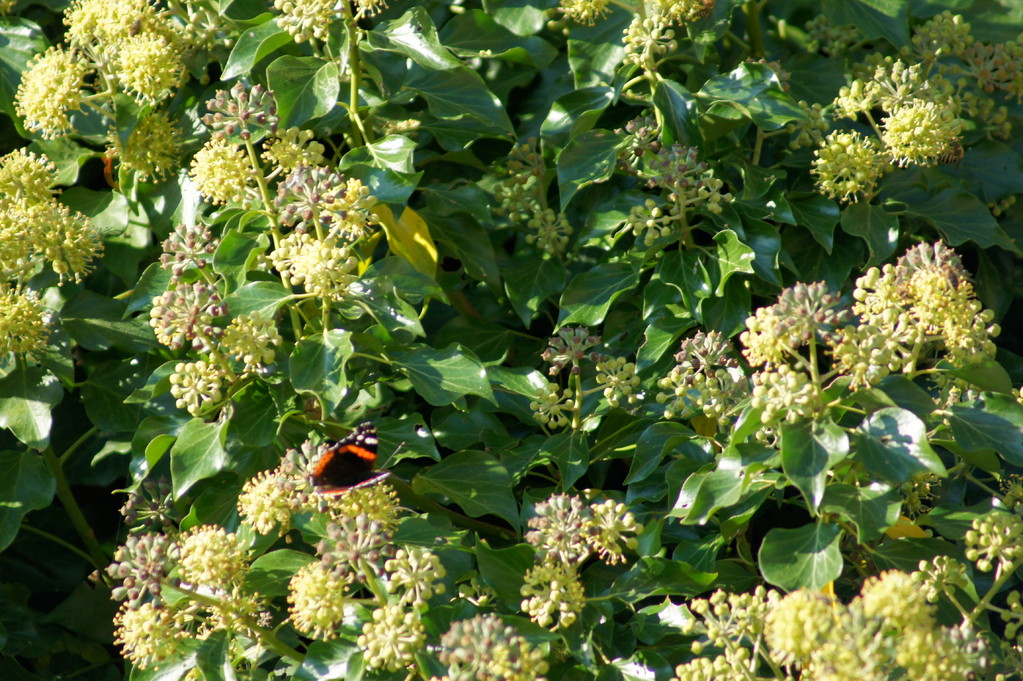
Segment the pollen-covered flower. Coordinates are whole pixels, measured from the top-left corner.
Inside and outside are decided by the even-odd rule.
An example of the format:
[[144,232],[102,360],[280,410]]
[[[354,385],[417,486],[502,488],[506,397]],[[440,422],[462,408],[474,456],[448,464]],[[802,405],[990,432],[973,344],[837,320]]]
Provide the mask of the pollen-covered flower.
[[75,0],[64,14],[64,22],[68,27],[67,35],[72,44],[82,46],[93,44],[113,47],[133,34],[138,34],[158,21],[154,7],[146,0]]
[[560,6],[565,15],[582,24],[593,25],[608,12],[607,7],[609,0],[561,0]]
[[290,580],[288,597],[290,618],[296,629],[302,634],[321,640],[333,638],[344,617],[344,591],[346,584],[344,573],[329,567],[321,561],[314,561],[300,568]]
[[199,416],[209,407],[220,401],[223,397],[222,388],[224,373],[214,364],[200,360],[196,362],[178,363],[170,377],[171,386],[170,390],[171,394],[176,400],[177,408],[186,410],[193,416]]
[[935,625],[933,607],[927,601],[926,594],[910,574],[897,570],[889,570],[868,579],[861,586],[860,604],[866,616],[883,618],[889,626],[901,629],[907,628],[930,629]]
[[826,137],[816,151],[812,169],[819,190],[830,197],[846,202],[857,202],[861,197],[869,199],[874,193],[879,178],[884,174],[887,164],[886,160],[873,141],[856,132],[833,132]]
[[202,282],[196,282],[190,285],[178,286],[153,299],[153,307],[150,313],[150,325],[154,330],[159,342],[173,349],[183,347],[185,343],[190,341],[193,348],[200,352],[209,352],[213,346],[213,342],[221,337],[223,329],[214,325],[215,319],[225,315],[227,311],[216,289]]
[[799,349],[824,334],[830,333],[838,325],[847,320],[847,314],[839,307],[840,299],[838,295],[829,293],[823,281],[810,284],[799,283],[782,291],[776,304],[759,308],[754,315],[746,319],[747,330],[741,334],[740,339],[745,347],[743,353],[753,366],[777,366],[796,356]]
[[279,536],[289,531],[292,514],[299,510],[296,501],[296,487],[299,483],[297,478],[284,474],[279,468],[272,471],[265,471],[246,481],[238,498],[238,512],[243,521],[258,533],[266,535],[276,530]]
[[5,285],[0,285],[0,358],[10,353],[26,354],[43,350],[49,338],[50,329],[48,325],[50,314],[43,306],[34,292],[14,290]]
[[663,392],[656,394],[656,401],[664,406],[664,418],[689,418],[699,412],[722,423],[726,418],[726,414],[749,393],[748,381],[740,369],[733,349],[720,333],[715,331],[708,333],[701,331],[695,335],[682,341],[680,352],[675,355],[676,365],[667,376],[658,381],[657,385]]
[[276,357],[276,346],[281,345],[282,339],[273,320],[256,315],[243,315],[234,318],[224,331],[221,340],[221,351],[230,356],[244,363],[245,372],[259,372],[267,365],[272,364]]
[[834,600],[823,595],[806,589],[798,589],[780,599],[767,613],[765,621],[765,637],[773,656],[782,664],[805,664],[813,653],[826,638],[828,633],[834,626]]
[[122,164],[137,173],[143,180],[159,180],[164,178],[178,165],[180,150],[179,144],[180,132],[178,126],[164,113],[151,113],[138,121],[123,145],[115,129],[111,131],[109,137]]
[[314,133],[310,130],[303,130],[293,127],[283,131],[279,131],[273,136],[267,139],[263,145],[264,149],[262,157],[275,165],[283,171],[290,173],[300,166],[315,167],[323,165],[326,161],[324,155],[325,147],[314,140]]
[[120,646],[122,655],[140,669],[145,669],[157,666],[162,662],[176,656],[181,649],[181,643],[191,636],[186,633],[177,612],[150,602],[133,609],[128,603],[123,604],[114,619],[115,627],[115,643]]
[[536,565],[528,570],[524,577],[524,583],[520,590],[523,597],[521,608],[539,625],[553,630],[570,627],[577,619],[583,608],[586,600],[583,586],[580,581],[575,567],[558,561],[550,560]]
[[235,534],[226,532],[222,527],[203,525],[192,528],[179,539],[179,575],[184,582],[218,591],[227,591],[241,580],[247,567],[246,553]]
[[399,549],[393,558],[387,561],[384,566],[387,573],[387,589],[389,593],[401,592],[401,603],[416,607],[420,607],[435,594],[444,593],[445,587],[441,581],[447,574],[438,556],[427,549],[419,547],[412,547],[408,549]]
[[393,547],[391,543],[391,534],[381,523],[361,515],[354,517],[335,517],[334,521],[326,527],[326,537],[317,544],[317,551],[326,565],[349,566],[355,571],[369,569],[377,575],[383,575],[385,562],[393,555]]
[[117,74],[121,84],[127,90],[142,104],[155,104],[170,96],[183,84],[186,74],[185,66],[181,59],[177,45],[171,43],[166,37],[154,32],[143,32],[128,38],[120,43],[117,58]]
[[294,232],[283,239],[278,247],[269,255],[274,268],[280,273],[283,281],[290,286],[303,286],[308,293],[327,300],[342,301],[347,296],[350,286],[360,278],[355,274],[359,262],[348,245],[339,246],[336,240],[330,239],[322,241],[307,233]]
[[341,495],[330,495],[325,498],[321,498],[332,518],[352,518],[363,516],[376,523],[388,533],[392,532],[396,527],[400,509],[397,493],[392,486],[384,482],[364,487],[352,489]]
[[796,370],[787,365],[780,365],[777,370],[766,370],[754,373],[751,406],[756,409],[763,409],[761,416],[761,423],[768,425],[775,423],[783,416],[787,422],[792,423],[804,418],[813,418],[821,413],[825,406],[825,398],[819,386],[815,384],[805,372]]
[[451,627],[441,638],[438,656],[442,664],[447,665],[450,679],[474,679],[478,681],[545,681],[542,675],[547,672],[548,666],[544,658],[543,651],[534,647],[512,627],[503,623],[497,615],[487,614],[452,623]]
[[47,206],[37,207],[41,212],[40,216],[45,222],[46,228],[36,231],[34,248],[50,263],[52,268],[60,277],[61,281],[70,280],[80,283],[92,268],[92,262],[102,251],[103,246],[99,236],[85,216],[78,212],[72,213],[68,207],[54,202]]
[[911,164],[922,165],[934,165],[937,161],[958,138],[963,128],[963,123],[950,108],[932,101],[917,99],[906,103],[898,107],[884,120],[881,138],[887,152],[896,163],[902,166]]
[[299,166],[283,181],[278,185],[278,194],[274,201],[283,224],[293,226],[300,231],[315,231],[320,238],[328,237],[351,242],[367,234],[369,225],[373,220],[370,211],[375,202],[368,189],[361,181],[355,178],[346,178],[329,168]]
[[15,206],[24,207],[49,203],[55,195],[56,177],[56,166],[47,158],[22,149],[18,149],[0,158],[0,206],[11,204]]
[[190,175],[203,195],[214,204],[246,203],[250,189],[254,187],[254,170],[244,150],[237,145],[230,144],[224,139],[211,139],[192,159]]
[[415,654],[424,647],[426,636],[424,625],[415,610],[406,610],[401,604],[390,604],[374,610],[371,622],[366,623],[358,639],[358,644],[365,652],[365,659],[370,668],[396,671],[413,663]]
[[661,13],[673,21],[681,23],[694,21],[710,14],[714,7],[715,0],[656,0],[656,4]]
[[40,133],[44,138],[50,139],[73,131],[68,112],[80,109],[85,95],[83,91],[84,81],[87,71],[84,61],[76,53],[54,45],[45,52],[29,61],[16,94],[16,111],[23,119],[27,128]]

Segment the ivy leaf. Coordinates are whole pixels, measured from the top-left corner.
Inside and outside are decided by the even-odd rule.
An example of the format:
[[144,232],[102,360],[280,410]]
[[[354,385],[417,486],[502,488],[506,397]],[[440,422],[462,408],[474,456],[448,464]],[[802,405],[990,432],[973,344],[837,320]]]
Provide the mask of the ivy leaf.
[[338,63],[313,57],[299,57],[284,55],[273,61],[267,68],[268,87],[274,92],[281,127],[301,126],[312,120],[326,115],[336,104],[340,89]]
[[543,302],[564,289],[567,273],[563,264],[558,259],[548,258],[539,261],[528,259],[519,259],[507,266],[504,271],[504,282],[509,301],[524,325],[528,326],[539,310]]
[[637,285],[640,279],[633,267],[625,263],[606,263],[594,267],[577,275],[570,281],[561,298],[562,317],[559,321],[559,327],[574,324],[586,326],[595,326],[603,321],[613,301]]
[[803,121],[807,116],[794,100],[784,92],[777,75],[765,64],[749,62],[742,64],[731,72],[710,78],[699,91],[698,96],[711,104],[719,104],[724,103],[733,107],[744,116],[749,118],[764,130],[773,131],[781,128],[791,121]]
[[566,141],[574,138],[583,133],[591,130],[597,121],[614,99],[614,92],[609,86],[596,86],[574,90],[559,97],[552,105],[541,127],[541,132],[546,143],[562,147]]
[[1017,466],[1023,466],[1023,409],[1013,397],[1007,395],[986,393],[982,399],[970,404],[956,404],[951,407],[949,419],[952,431],[958,445],[971,452],[981,452],[987,450],[997,451],[1010,463]]
[[662,596],[673,595],[692,596],[706,591],[717,577],[716,573],[703,572],[682,561],[664,558],[644,556],[638,559],[627,572],[617,578],[610,588],[610,595],[632,602],[652,596]]
[[373,213],[383,227],[388,241],[388,245],[394,253],[406,260],[421,273],[429,277],[435,276],[438,257],[436,247],[430,235],[429,227],[420,215],[411,208],[405,207],[400,217],[396,219],[388,206],[381,203],[373,207]]
[[784,423],[781,427],[781,457],[783,470],[787,476],[803,495],[810,507],[816,510],[820,505],[823,498],[828,475],[832,467],[847,456],[849,451],[849,440],[844,430],[828,418],[824,421],[807,421],[794,424]]
[[413,490],[418,494],[439,494],[458,504],[471,518],[493,514],[505,520],[514,528],[518,528],[519,520],[518,506],[512,493],[513,481],[506,468],[492,455],[481,451],[467,450],[450,455],[439,463],[415,476],[412,481]]
[[754,270],[752,264],[756,255],[751,248],[740,241],[734,231],[725,229],[719,232],[712,237],[717,245],[716,251],[717,261],[720,271],[720,277],[714,295],[722,296],[729,278],[736,273],[752,274]]
[[31,511],[45,508],[52,502],[56,489],[56,481],[40,455],[34,452],[0,451],[0,497],[5,501],[0,506],[0,551],[4,550],[13,542],[19,531],[24,515]]
[[662,113],[664,120],[663,140],[666,145],[681,144],[688,146],[699,147],[702,140],[699,127],[697,103],[695,96],[679,83],[665,79],[659,79],[654,91],[653,102],[655,108]]
[[883,532],[898,521],[903,500],[898,489],[879,483],[875,483],[865,487],[838,483],[827,486],[821,506],[822,510],[833,513],[854,524],[857,529],[857,541],[862,544],[879,538]]
[[450,405],[454,401],[466,395],[477,395],[493,403],[494,397],[485,369],[472,352],[456,343],[443,350],[437,350],[424,345],[409,351],[391,353],[391,357],[397,367],[407,376],[418,393],[428,402],[436,406]]
[[793,529],[772,528],[765,536],[758,555],[758,561],[761,572],[766,581],[787,591],[803,588],[813,591],[819,591],[827,584],[841,576],[843,560],[839,546],[842,532],[837,524],[820,522]]
[[906,46],[909,41],[909,3],[905,0],[824,0],[823,7],[825,15],[836,26],[853,25],[867,38],[886,38],[896,49]]
[[557,174],[560,189],[561,210],[564,211],[577,192],[584,187],[607,180],[615,168],[618,148],[621,142],[618,137],[605,130],[590,130],[573,138],[559,156],[557,164]]
[[928,472],[944,477],[947,473],[939,457],[931,448],[926,437],[926,425],[913,412],[898,408],[884,408],[875,412],[862,422],[853,434],[856,445],[856,455],[868,471],[896,484],[904,483],[917,473]]
[[338,329],[326,330],[322,335],[313,335],[303,339],[296,345],[291,354],[289,364],[291,382],[296,391],[312,393],[319,400],[323,414],[332,414],[347,394],[348,386],[345,370],[345,364],[354,351],[350,332]]
[[22,444],[34,449],[43,449],[49,446],[52,423],[52,415],[53,407],[62,401],[64,392],[56,376],[38,365],[15,369],[0,381],[0,428],[7,428]]
[[221,81],[229,81],[249,71],[254,65],[280,48],[293,42],[291,34],[279,27],[274,20],[270,19],[262,24],[245,30],[236,41],[221,75]]
[[170,451],[170,467],[175,499],[180,499],[198,482],[229,468],[229,458],[224,447],[228,428],[228,422],[208,423],[199,418],[193,418],[186,423],[179,433]]
[[495,591],[500,599],[510,607],[518,607],[521,602],[521,590],[525,574],[536,563],[533,549],[524,543],[503,548],[493,549],[485,540],[477,539],[475,550],[479,567],[480,577],[484,583]]
[[886,212],[883,207],[859,201],[848,206],[841,214],[841,226],[846,233],[860,237],[867,243],[870,253],[870,264],[881,262],[889,258],[897,246],[899,235],[899,220],[897,215]]
[[983,248],[998,246],[1019,255],[1023,254],[1012,239],[1008,236],[985,204],[974,195],[958,188],[948,187],[930,194],[924,202],[909,202],[905,213],[922,218],[938,229],[951,246],[957,246],[970,240]]

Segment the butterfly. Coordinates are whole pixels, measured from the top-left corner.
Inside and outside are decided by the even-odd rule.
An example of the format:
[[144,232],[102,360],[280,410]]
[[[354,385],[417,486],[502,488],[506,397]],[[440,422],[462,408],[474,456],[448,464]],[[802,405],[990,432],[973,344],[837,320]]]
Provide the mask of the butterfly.
[[330,496],[341,494],[351,489],[365,487],[376,483],[390,475],[388,471],[379,471],[375,469],[377,454],[378,440],[375,426],[369,422],[364,422],[356,427],[351,433],[327,449],[314,466],[312,473],[313,483],[318,493]]

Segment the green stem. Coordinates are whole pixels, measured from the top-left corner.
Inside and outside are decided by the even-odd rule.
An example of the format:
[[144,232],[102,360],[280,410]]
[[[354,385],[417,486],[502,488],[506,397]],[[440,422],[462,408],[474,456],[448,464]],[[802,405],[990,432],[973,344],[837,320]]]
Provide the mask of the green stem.
[[[571,425],[573,431],[578,431],[581,426],[581,408],[583,393],[580,373],[574,373],[571,378],[573,386],[572,422]],[[578,369],[577,365],[573,364],[573,369]]]
[[98,569],[104,568],[109,562],[109,558],[105,553],[97,540],[93,531],[77,503],[63,470],[61,461],[50,446],[42,451],[43,459],[53,475],[56,483],[56,493],[71,521],[73,526],[85,545],[93,565]]
[[749,0],[744,5],[744,12],[746,20],[746,32],[749,39],[750,53],[753,58],[763,58],[765,54],[760,16],[760,3],[755,0]]
[[342,3],[344,15],[344,23],[348,39],[348,65],[350,78],[349,103],[349,113],[355,126],[353,133],[353,145],[358,147],[362,146],[369,140],[364,123],[359,112],[359,94],[361,87],[361,67],[359,55],[359,39],[358,28],[351,10],[351,5],[347,1]]
[[34,533],[54,543],[79,556],[88,562],[92,563],[92,557],[84,551],[61,538],[57,536],[34,527],[22,524],[21,529]]
[[995,579],[988,591],[969,614],[967,624],[972,625],[976,619],[986,608],[995,595],[1000,591],[1002,586],[1012,577],[1023,561],[1018,561],[1010,565],[1010,569],[1003,570],[1003,566],[1000,562],[996,570]]
[[98,432],[99,432],[99,427],[94,426],[89,429],[65,450],[65,452],[60,456],[59,460],[62,465],[90,438]]

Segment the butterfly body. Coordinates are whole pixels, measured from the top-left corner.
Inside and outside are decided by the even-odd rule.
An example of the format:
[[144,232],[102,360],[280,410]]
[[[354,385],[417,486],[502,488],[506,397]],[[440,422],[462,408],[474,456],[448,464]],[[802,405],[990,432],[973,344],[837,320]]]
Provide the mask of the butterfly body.
[[327,449],[317,462],[312,471],[312,479],[318,493],[325,495],[337,495],[352,489],[368,486],[376,483],[389,475],[386,471],[375,470],[378,442],[375,426],[367,422],[358,426],[348,435]]

